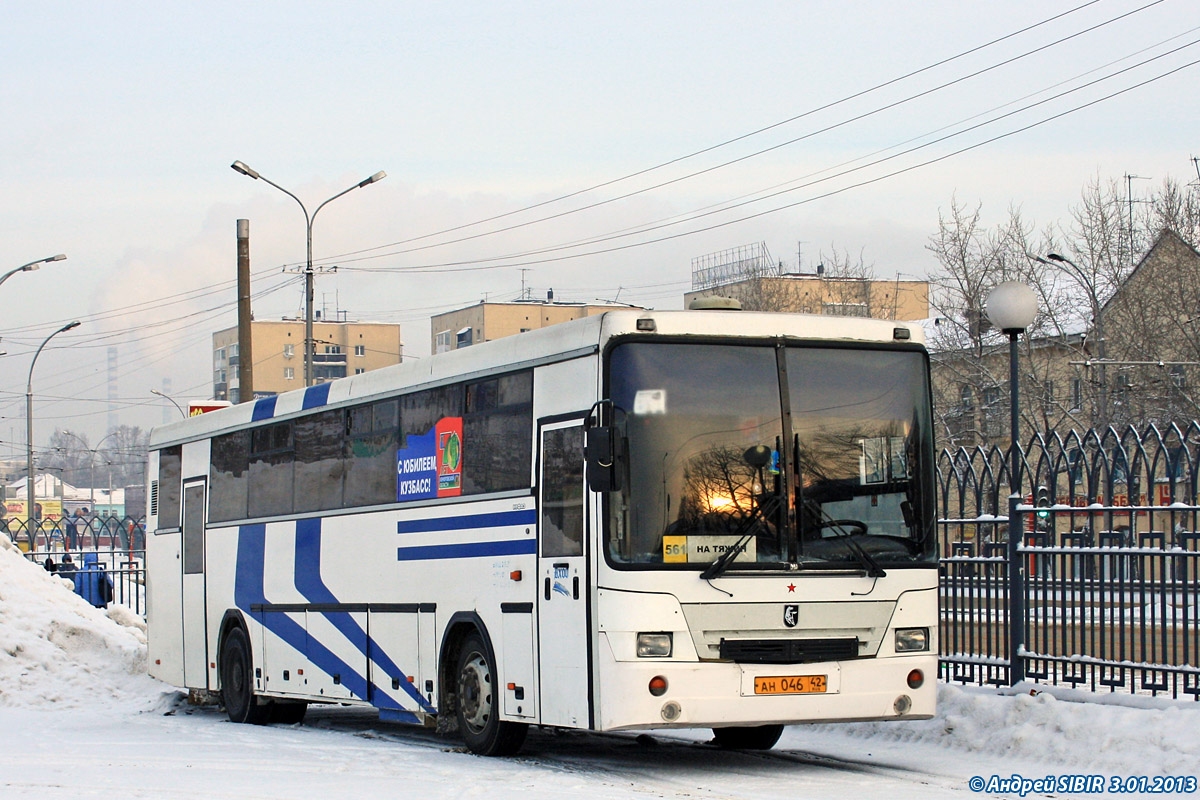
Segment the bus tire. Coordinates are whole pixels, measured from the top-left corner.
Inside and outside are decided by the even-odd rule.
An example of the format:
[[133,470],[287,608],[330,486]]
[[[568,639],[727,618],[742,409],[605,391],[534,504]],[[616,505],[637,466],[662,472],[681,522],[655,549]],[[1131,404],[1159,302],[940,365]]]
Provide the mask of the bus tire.
[[783,725],[764,725],[753,727],[731,727],[713,728],[714,738],[714,743],[722,749],[743,750],[769,750],[777,743],[783,733]]
[[270,720],[270,705],[260,705],[253,691],[253,664],[249,641],[242,627],[233,627],[227,634],[221,650],[221,696],[231,722],[262,725]]
[[496,670],[486,645],[478,633],[472,633],[464,641],[459,651],[456,674],[456,712],[459,730],[468,748],[476,754],[487,756],[501,756],[514,754],[521,748],[527,732],[527,725],[503,721],[499,717],[499,704],[501,693],[497,686]]

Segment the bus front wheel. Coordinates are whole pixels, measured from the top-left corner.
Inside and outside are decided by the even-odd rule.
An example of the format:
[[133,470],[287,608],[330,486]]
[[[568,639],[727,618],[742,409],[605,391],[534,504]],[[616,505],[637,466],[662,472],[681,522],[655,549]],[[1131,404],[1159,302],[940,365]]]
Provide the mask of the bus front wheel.
[[487,647],[478,634],[470,634],[463,643],[457,663],[457,719],[460,732],[468,748],[478,754],[488,756],[511,755],[519,750],[527,734],[527,726],[519,723],[506,722],[499,719],[499,704],[501,693],[497,685],[497,674]]
[[782,735],[783,725],[765,725],[754,727],[726,727],[713,729],[715,745],[724,749],[747,750],[769,750],[776,744]]
[[240,627],[234,627],[227,635],[222,651],[221,668],[222,699],[230,720],[236,723],[266,724],[270,717],[270,706],[258,704],[253,692],[253,664],[249,642],[245,633]]

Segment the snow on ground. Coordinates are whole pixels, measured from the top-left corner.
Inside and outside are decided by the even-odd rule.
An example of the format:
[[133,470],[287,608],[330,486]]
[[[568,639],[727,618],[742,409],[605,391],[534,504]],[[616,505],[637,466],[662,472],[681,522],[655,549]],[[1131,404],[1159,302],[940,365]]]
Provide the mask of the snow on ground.
[[5,537],[0,537],[0,709],[16,707],[52,707],[63,710],[93,707],[99,703],[140,711],[153,708],[161,702],[168,688],[146,676],[146,625],[128,609],[114,605],[107,611],[93,607],[73,592],[72,584],[27,561]]
[[260,727],[232,725],[218,708],[189,708],[180,692],[145,676],[145,630],[137,616],[119,606],[104,612],[88,605],[61,580],[30,563],[0,538],[0,798],[356,798],[487,798],[491,800],[646,798],[821,798],[883,795],[895,799],[970,796],[969,778],[1018,773],[1026,777],[1079,773],[1200,776],[1200,708],[1191,703],[1135,699],[1115,703],[1105,696],[1028,686],[1006,691],[943,686],[938,718],[920,722],[798,726],[789,728],[775,750],[766,754],[722,752],[707,744],[707,732],[656,732],[651,736],[533,732],[518,758],[482,759],[427,731],[382,723],[371,711],[313,707],[303,725]]

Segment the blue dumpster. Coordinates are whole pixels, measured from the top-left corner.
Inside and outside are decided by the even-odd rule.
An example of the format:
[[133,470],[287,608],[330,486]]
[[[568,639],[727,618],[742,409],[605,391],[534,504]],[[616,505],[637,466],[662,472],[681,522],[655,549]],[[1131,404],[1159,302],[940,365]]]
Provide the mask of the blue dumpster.
[[83,553],[82,558],[82,564],[75,572],[73,578],[76,592],[88,602],[97,607],[106,607],[111,599],[113,585],[104,565],[99,563],[96,553]]

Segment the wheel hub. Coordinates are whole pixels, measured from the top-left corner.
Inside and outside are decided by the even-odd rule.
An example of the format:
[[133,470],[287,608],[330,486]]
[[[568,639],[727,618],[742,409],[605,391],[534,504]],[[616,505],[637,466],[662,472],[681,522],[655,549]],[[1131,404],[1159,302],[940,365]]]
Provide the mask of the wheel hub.
[[490,673],[485,660],[479,654],[475,654],[463,667],[459,683],[459,702],[464,722],[476,733],[483,730],[487,725],[492,709],[492,697]]

